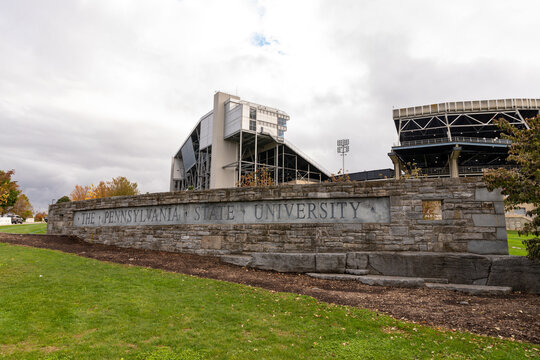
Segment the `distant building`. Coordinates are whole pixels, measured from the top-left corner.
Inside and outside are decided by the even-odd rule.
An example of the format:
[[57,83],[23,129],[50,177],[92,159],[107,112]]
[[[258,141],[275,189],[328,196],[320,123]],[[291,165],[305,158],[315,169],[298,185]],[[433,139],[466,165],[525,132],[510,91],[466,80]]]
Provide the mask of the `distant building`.
[[508,230],[522,230],[525,225],[532,222],[533,218],[527,215],[527,212],[535,209],[534,204],[520,204],[515,208],[506,212],[505,215],[506,221],[506,225]]
[[404,166],[413,164],[420,169],[423,175],[437,177],[450,177],[482,175],[484,169],[508,166],[506,160],[511,142],[500,138],[500,131],[493,120],[504,118],[511,124],[519,128],[529,128],[526,119],[538,116],[540,112],[540,99],[501,99],[493,100],[451,102],[396,109],[392,112],[399,139],[399,143],[392,147],[392,151],[388,154],[394,163],[395,177],[399,179]]
[[310,183],[328,180],[330,175],[327,171],[284,139],[290,117],[284,111],[242,100],[238,96],[217,92],[214,96],[214,108],[199,120],[193,130],[173,157],[172,162],[170,182],[170,191],[177,191],[191,189],[210,189],[236,187],[244,175],[252,173],[264,167],[270,172],[275,184],[286,183]]
[[372,180],[389,179],[394,177],[394,170],[390,168],[385,169],[371,170],[366,171],[351,173],[347,174],[351,181],[367,181]]

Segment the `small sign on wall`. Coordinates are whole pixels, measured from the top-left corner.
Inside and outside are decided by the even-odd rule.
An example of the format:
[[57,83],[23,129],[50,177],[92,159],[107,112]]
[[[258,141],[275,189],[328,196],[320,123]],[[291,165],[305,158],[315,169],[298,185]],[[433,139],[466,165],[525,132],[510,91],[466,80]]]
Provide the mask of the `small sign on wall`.
[[442,220],[442,201],[440,200],[422,200],[422,219],[425,220]]

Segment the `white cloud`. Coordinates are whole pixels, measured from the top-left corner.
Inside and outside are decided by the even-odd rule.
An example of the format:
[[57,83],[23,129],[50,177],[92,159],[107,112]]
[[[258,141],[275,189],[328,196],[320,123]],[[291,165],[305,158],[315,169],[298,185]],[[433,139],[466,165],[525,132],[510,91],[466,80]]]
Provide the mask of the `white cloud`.
[[[43,209],[50,200],[69,193],[75,184],[88,184],[122,175],[138,182],[144,192],[167,191],[171,157],[200,116],[211,109],[215,89],[239,94],[244,99],[280,108],[291,115],[287,138],[333,172],[340,168],[340,160],[335,151],[335,139],[351,138],[351,150],[345,168],[354,171],[391,166],[386,154],[397,137],[391,117],[392,106],[405,106],[444,101],[509,97],[539,97],[540,66],[538,42],[540,31],[533,16],[540,8],[536,1],[456,1],[443,3],[430,1],[259,1],[249,0],[217,1],[124,1],[116,0],[88,1],[58,0],[45,3],[35,0],[7,0],[0,3],[0,169],[16,169],[16,177],[36,207]],[[261,47],[253,43],[253,34],[260,34],[269,44]]]

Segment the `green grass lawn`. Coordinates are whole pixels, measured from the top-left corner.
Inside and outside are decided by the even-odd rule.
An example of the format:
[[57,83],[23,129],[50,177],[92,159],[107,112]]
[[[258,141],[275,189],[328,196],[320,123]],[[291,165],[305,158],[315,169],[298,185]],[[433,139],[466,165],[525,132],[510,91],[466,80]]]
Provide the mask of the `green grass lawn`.
[[508,242],[509,254],[512,255],[526,256],[527,252],[525,246],[522,242],[523,240],[533,238],[533,236],[532,235],[526,236],[519,236],[518,232],[516,231],[508,230],[507,233],[508,238]]
[[539,356],[533,345],[457,332],[445,332],[411,323],[401,322],[368,310],[322,303],[310,297],[269,291],[252,287],[144,268],[102,262],[55,251],[0,244],[0,357],[11,359],[122,359],[307,359],[328,358],[351,359],[471,359],[516,359]]
[[46,234],[47,224],[45,223],[36,223],[34,224],[26,224],[8,225],[4,225],[0,226],[0,232],[8,233],[25,234]]

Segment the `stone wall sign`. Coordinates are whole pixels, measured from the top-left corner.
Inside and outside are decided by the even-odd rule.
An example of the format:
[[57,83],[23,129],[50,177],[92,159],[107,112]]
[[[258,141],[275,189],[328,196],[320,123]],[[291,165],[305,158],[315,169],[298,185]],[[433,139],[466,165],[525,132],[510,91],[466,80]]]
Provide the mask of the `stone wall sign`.
[[193,224],[221,224],[294,223],[390,223],[390,209],[388,196],[375,198],[323,199],[271,201],[237,202],[203,203],[130,207],[77,211],[74,213],[73,224],[79,227],[123,226],[160,225]]

